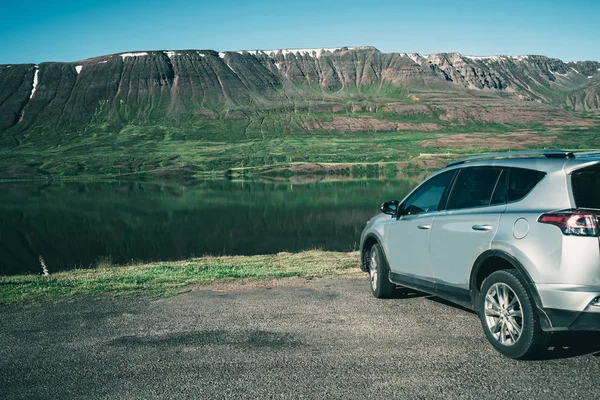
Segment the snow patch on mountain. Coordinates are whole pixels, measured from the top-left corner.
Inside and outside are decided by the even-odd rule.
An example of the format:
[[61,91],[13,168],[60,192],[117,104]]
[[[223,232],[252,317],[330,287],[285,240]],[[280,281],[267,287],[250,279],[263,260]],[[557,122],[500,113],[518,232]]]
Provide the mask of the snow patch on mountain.
[[[307,49],[285,49],[273,50],[263,51],[267,54],[272,57],[272,56],[281,52],[285,56],[289,54],[300,55],[307,56],[305,55],[312,56],[316,56],[317,58],[321,57],[324,53],[333,53],[342,49],[341,47],[337,48],[329,48]],[[352,50],[355,48],[348,48],[348,50]]]
[[556,75],[562,76],[566,76],[568,75],[568,71],[567,73],[560,73],[555,71],[549,70],[550,73]]
[[285,49],[263,50],[245,50],[237,51],[237,53],[242,55],[247,53],[256,56],[260,54],[264,54],[270,57],[274,56],[281,53],[284,57],[291,54],[296,55],[309,56],[318,58],[325,54],[332,53],[341,50],[345,49],[350,50],[361,49],[361,47],[339,47],[335,48],[318,48],[296,49]]
[[79,74],[80,74],[83,68],[83,65],[79,65],[75,67],[75,69],[78,75]]
[[466,55],[463,57],[470,59],[474,61],[483,61],[490,60],[495,61],[499,60],[502,56],[474,56]]
[[139,57],[146,56],[149,54],[146,52],[139,52],[137,53],[124,53],[120,55],[124,61],[125,58],[132,57]]
[[422,59],[421,55],[420,55],[417,53],[400,53],[401,56],[410,58],[411,60],[417,64],[420,64],[420,59]]
[[33,81],[33,85],[32,90],[30,95],[30,99],[33,98],[34,95],[37,89],[38,81],[39,68],[37,64],[35,67],[35,71]]
[[484,61],[482,62],[491,61],[496,61],[509,60],[517,62],[521,62],[525,61],[529,59],[529,56],[508,56],[502,55],[482,56],[478,56],[464,55],[464,59],[465,58],[475,61]]
[[[37,89],[38,82],[39,66],[35,64],[35,70],[33,79],[32,88],[29,99],[32,99]],[[25,107],[23,107],[21,111],[19,119],[17,123],[21,123],[24,118],[25,112]]]

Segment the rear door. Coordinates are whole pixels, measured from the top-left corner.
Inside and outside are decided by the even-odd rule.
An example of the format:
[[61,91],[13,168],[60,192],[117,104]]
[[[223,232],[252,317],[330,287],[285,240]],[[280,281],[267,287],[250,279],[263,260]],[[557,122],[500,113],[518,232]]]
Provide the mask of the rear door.
[[436,284],[436,291],[446,297],[451,297],[457,302],[469,304],[470,300],[469,283],[471,269],[478,256],[491,247],[491,243],[497,231],[500,217],[506,206],[506,185],[507,171],[501,168],[489,167],[468,167],[460,170],[448,199],[445,210],[438,212],[434,219],[431,231],[429,251]]

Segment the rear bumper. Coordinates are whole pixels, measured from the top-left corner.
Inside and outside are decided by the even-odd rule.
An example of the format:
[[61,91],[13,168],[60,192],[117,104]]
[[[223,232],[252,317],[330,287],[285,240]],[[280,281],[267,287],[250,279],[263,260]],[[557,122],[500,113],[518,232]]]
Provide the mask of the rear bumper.
[[542,304],[538,304],[547,318],[549,325],[544,327],[544,330],[552,331],[573,330],[591,330],[596,331],[600,330],[600,290],[600,286],[594,285],[550,284],[538,284],[536,287]]
[[576,331],[600,331],[600,312],[592,312],[586,311],[580,312],[556,309],[545,309],[544,311],[550,322],[551,328],[547,330],[556,331],[561,331],[565,330]]

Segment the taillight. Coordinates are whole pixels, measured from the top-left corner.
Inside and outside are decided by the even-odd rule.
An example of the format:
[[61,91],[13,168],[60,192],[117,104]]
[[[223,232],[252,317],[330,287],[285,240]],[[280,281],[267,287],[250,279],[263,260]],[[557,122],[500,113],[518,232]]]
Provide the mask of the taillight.
[[589,213],[585,213],[578,211],[565,211],[563,212],[559,212],[542,214],[538,219],[538,222],[554,225],[560,228],[564,235],[587,236],[598,236],[598,227],[596,215]]

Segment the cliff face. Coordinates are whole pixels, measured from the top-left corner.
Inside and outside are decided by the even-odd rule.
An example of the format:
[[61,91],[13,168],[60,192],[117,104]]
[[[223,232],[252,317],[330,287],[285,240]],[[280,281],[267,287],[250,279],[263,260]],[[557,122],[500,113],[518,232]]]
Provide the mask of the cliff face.
[[17,134],[40,125],[56,128],[81,127],[93,120],[99,118],[108,122],[142,122],[171,118],[176,119],[183,114],[216,117],[214,112],[227,103],[252,105],[255,97],[268,97],[280,84],[279,79],[255,59],[248,57],[231,57],[231,64],[241,72],[237,75],[218,54],[212,51],[188,51],[175,54],[163,52],[121,54],[87,60],[77,63],[43,63],[39,65],[18,65],[0,66],[0,116],[0,130],[10,130]]
[[[177,122],[187,118],[238,118],[259,111],[287,108],[312,108],[318,111],[321,104],[335,111],[330,95],[352,99],[355,92],[368,92],[369,88],[396,88],[408,95],[443,89],[463,91],[465,96],[476,96],[477,91],[493,96],[518,100],[532,100],[560,108],[579,110],[598,110],[600,106],[600,62],[565,63],[559,60],[540,56],[509,57],[505,56],[483,57],[464,56],[456,53],[427,55],[397,53],[385,54],[372,47],[355,48],[232,52],[218,53],[210,50],[156,51],[109,55],[72,63],[42,63],[38,65],[0,65],[0,137],[3,143],[18,143],[29,130],[56,131],[68,130],[81,131],[91,122],[117,125],[160,121],[167,123]],[[387,92],[374,92],[373,96],[394,100],[394,95]]]

